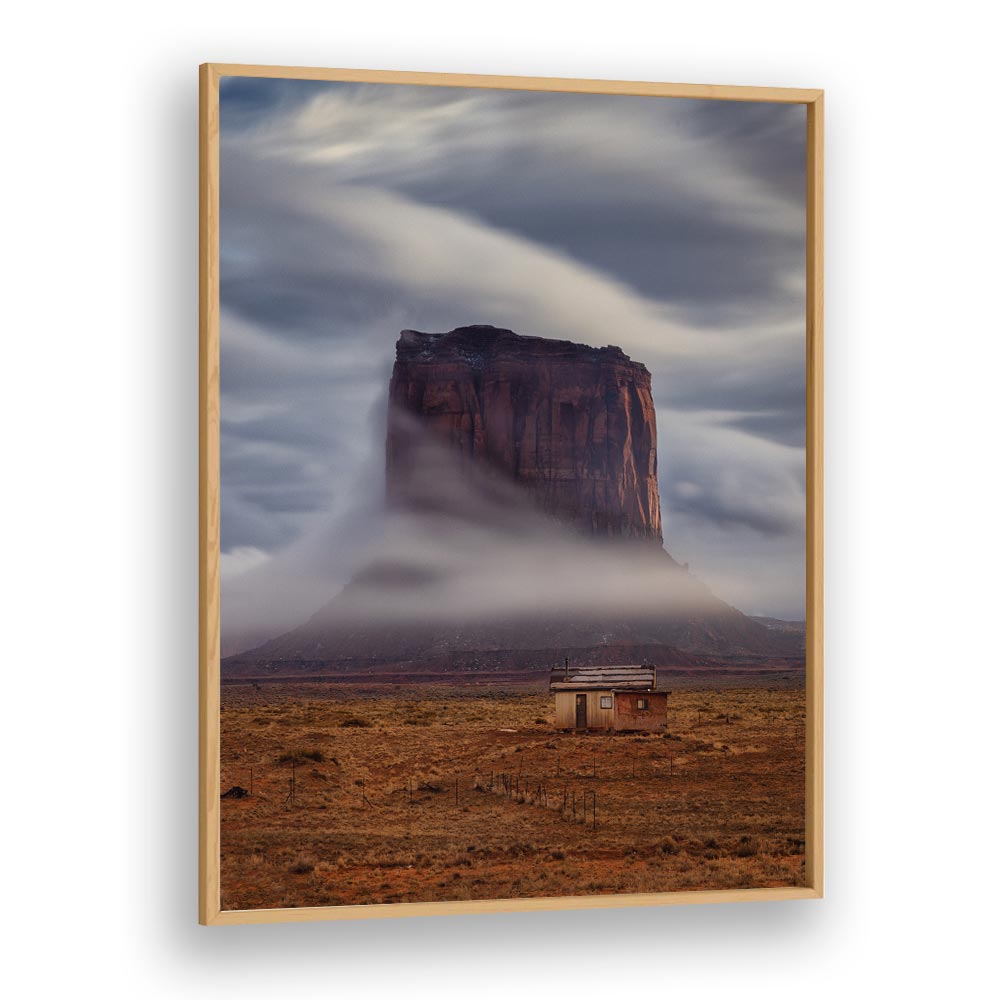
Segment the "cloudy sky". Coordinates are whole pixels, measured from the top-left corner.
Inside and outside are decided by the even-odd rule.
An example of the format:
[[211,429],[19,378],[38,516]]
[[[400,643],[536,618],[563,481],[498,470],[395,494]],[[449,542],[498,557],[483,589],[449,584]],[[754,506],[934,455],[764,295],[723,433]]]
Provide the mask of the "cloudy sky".
[[221,87],[221,308],[223,627],[262,614],[278,592],[293,595],[302,620],[326,601],[351,572],[352,555],[371,533],[381,494],[386,389],[400,328],[442,331],[477,322],[599,346],[615,344],[651,369],[657,414],[665,547],[726,600],[749,613],[799,619],[804,613],[805,415],[805,111],[803,106],[676,99],[226,78]]

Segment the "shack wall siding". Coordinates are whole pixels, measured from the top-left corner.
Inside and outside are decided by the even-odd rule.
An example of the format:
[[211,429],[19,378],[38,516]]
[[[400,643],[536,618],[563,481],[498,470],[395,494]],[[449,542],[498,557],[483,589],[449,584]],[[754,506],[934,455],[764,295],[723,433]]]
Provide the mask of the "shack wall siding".
[[[640,731],[665,730],[667,721],[667,710],[668,696],[666,692],[619,692],[615,693],[614,724],[613,728],[618,731]],[[646,699],[649,705],[648,709],[642,710],[638,709],[638,699]]]
[[587,691],[587,725],[589,729],[600,729],[609,730],[614,728],[614,709],[601,709],[600,700],[602,696],[606,697],[611,696],[611,690],[606,691]]
[[576,694],[585,694],[587,699],[587,729],[610,730],[614,728],[614,708],[603,709],[599,706],[601,697],[613,697],[610,690],[603,691],[569,692],[555,692],[555,728],[566,729],[576,729]]
[[555,724],[557,728],[563,729],[574,728],[575,724],[575,693],[569,692],[557,692],[555,696],[556,717]]
[[[613,692],[609,690],[584,692],[566,691],[555,692],[555,724],[557,729],[576,729],[576,699],[578,694],[584,694],[587,700],[587,729],[610,731],[665,731],[667,724],[668,696],[666,692]],[[600,702],[602,697],[612,697],[613,708],[601,709]],[[637,706],[640,698],[648,700],[649,709],[639,710]]]

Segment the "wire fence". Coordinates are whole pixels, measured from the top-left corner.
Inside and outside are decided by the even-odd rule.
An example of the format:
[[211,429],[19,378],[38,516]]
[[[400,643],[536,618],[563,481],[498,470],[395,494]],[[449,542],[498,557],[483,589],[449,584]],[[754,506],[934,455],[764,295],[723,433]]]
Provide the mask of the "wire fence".
[[[646,781],[673,779],[675,772],[674,754],[651,756],[634,753],[623,762],[621,757],[601,768],[599,755],[595,754],[584,762],[576,759],[572,768],[565,768],[561,754],[556,755],[553,773],[526,775],[523,768],[480,771],[470,774],[443,776],[412,776],[375,783],[365,775],[353,778],[343,773],[336,787],[323,790],[326,797],[337,791],[364,811],[400,805],[401,798],[410,808],[436,802],[443,808],[463,808],[486,793],[513,805],[552,810],[564,819],[595,829],[614,818],[613,800],[621,797],[600,795],[596,782]],[[280,804],[289,809],[312,804],[302,796],[301,762],[292,761],[263,767],[259,764],[246,768],[246,786],[236,784],[220,795],[222,799],[257,799],[270,802],[280,798]],[[267,792],[260,793],[260,778],[266,777]]]

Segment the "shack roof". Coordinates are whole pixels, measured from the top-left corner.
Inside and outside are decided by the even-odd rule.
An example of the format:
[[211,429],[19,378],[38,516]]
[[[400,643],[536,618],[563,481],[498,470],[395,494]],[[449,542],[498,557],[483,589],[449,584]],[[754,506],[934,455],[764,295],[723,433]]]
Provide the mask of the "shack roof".
[[635,664],[628,665],[561,667],[553,670],[550,677],[549,691],[598,690],[645,690],[652,691],[655,687],[655,667]]

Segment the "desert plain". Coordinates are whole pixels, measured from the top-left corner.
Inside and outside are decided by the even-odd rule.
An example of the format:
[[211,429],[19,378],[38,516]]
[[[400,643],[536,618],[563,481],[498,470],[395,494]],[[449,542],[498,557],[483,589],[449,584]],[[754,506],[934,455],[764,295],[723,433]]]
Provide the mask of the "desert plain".
[[707,687],[684,679],[672,687],[667,732],[652,734],[565,733],[554,729],[554,703],[544,684],[397,685],[290,682],[222,685],[221,766],[221,800],[221,900],[222,910],[796,886],[805,885],[805,690],[800,675],[780,675],[751,682],[732,681]]

